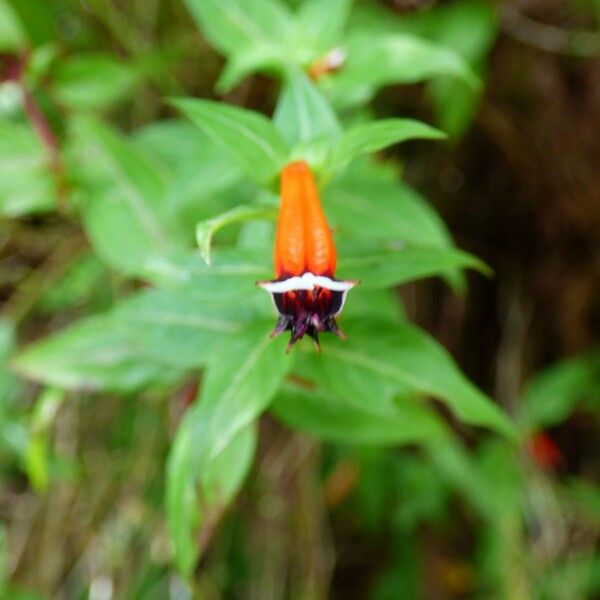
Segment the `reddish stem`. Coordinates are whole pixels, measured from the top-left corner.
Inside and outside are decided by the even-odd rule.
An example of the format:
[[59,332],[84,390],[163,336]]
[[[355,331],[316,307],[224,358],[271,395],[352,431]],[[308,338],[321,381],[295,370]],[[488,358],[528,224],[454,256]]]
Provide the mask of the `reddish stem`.
[[49,122],[32,93],[25,84],[24,75],[28,59],[28,54],[19,55],[0,55],[0,64],[4,63],[4,73],[2,79],[6,81],[13,81],[19,86],[23,99],[23,109],[32,127],[39,139],[46,149],[49,155],[52,168],[57,178],[58,184],[59,199],[63,202],[65,193],[64,180],[64,172],[60,154],[60,148],[58,140]]
[[21,88],[23,96],[23,102],[24,110],[33,128],[40,140],[48,150],[54,170],[60,170],[60,160],[58,140],[45,116],[39,107],[33,95],[21,82]]

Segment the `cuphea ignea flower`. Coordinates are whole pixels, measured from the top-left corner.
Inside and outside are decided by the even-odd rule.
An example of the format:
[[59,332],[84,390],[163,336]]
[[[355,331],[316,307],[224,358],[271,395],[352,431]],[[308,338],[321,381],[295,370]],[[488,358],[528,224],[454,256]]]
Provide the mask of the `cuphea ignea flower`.
[[286,165],[281,174],[280,204],[274,249],[275,280],[259,282],[260,286],[270,293],[279,315],[278,321],[272,335],[276,336],[287,330],[292,331],[288,350],[307,333],[319,347],[318,333],[326,331],[344,337],[334,318],[342,311],[347,292],[358,282],[335,279],[337,257],[332,235],[320,202],[316,185],[308,164],[302,160]]

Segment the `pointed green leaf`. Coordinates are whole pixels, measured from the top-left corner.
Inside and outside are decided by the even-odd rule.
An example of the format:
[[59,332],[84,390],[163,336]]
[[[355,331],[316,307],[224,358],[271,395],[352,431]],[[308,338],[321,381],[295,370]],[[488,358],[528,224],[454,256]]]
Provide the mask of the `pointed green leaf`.
[[136,340],[109,316],[98,316],[88,318],[25,348],[12,362],[17,372],[35,381],[60,388],[95,391],[130,392],[152,386],[171,385],[183,376],[183,371],[171,369],[162,363],[150,360]]
[[136,132],[135,139],[145,150],[158,156],[170,169],[166,202],[170,207],[189,240],[194,240],[196,222],[213,217],[235,205],[254,198],[257,189],[248,180],[223,148],[216,143],[191,122],[182,118],[155,122]]
[[[439,7],[431,11],[425,11],[418,20],[425,34],[434,41],[449,47],[459,54],[466,62],[479,72],[484,71],[485,60],[497,36],[499,24],[494,5],[484,0],[463,0]],[[430,93],[441,127],[453,137],[462,135],[475,116],[481,97],[481,90],[474,90],[460,80],[442,77],[430,83]],[[464,35],[464,31],[469,31],[469,35]]]
[[471,268],[476,269],[486,274],[490,273],[489,268],[481,261],[475,257],[463,251],[446,248],[424,247],[409,246],[401,245],[395,248],[391,245],[383,245],[379,246],[355,244],[340,252],[339,269],[338,275],[343,278],[358,279],[367,288],[383,288],[413,280],[438,275],[442,275],[452,269]]
[[[167,496],[169,523],[179,570],[189,576],[198,555],[194,533],[202,519],[202,513],[231,496],[238,488],[246,469],[240,467],[249,462],[247,452],[242,452],[242,448],[254,445],[239,439],[271,402],[291,364],[291,357],[285,353],[281,342],[269,338],[266,323],[260,323],[222,344],[213,355],[207,369],[199,399],[188,412],[170,456],[168,469]],[[200,503],[199,514],[196,484],[201,476],[199,497],[205,496],[206,507]],[[207,483],[210,489],[207,497]]]
[[44,0],[7,0],[12,9],[17,16],[20,24],[25,31],[28,42],[35,47],[54,41],[56,37],[54,5]]
[[526,386],[521,407],[521,415],[525,425],[529,429],[543,429],[555,426],[563,422],[574,410],[578,402],[588,399],[596,398],[595,407],[598,407],[600,395],[600,351],[597,350],[561,361],[547,368],[535,376]]
[[[177,292],[152,290],[135,295],[119,304],[109,313],[84,319],[63,330],[27,347],[14,361],[16,369],[29,378],[63,388],[116,391],[130,391],[154,385],[176,381],[187,371],[205,365],[214,348],[224,339],[241,331],[247,322],[257,317],[249,302],[230,301],[221,294],[217,283],[199,295],[192,289]],[[253,281],[248,283],[248,293],[259,294]]]
[[51,75],[53,92],[61,103],[70,108],[85,110],[102,110],[110,107],[128,97],[133,91],[139,80],[139,75],[132,65],[117,61],[114,56],[108,53],[96,52],[81,52],[61,60],[52,71]]
[[285,56],[280,47],[269,43],[253,43],[253,44],[240,50],[231,56],[220,75],[215,87],[218,93],[224,94],[229,91],[249,75],[255,72],[266,72],[270,74],[276,73],[279,74],[285,71],[287,64],[285,60]]
[[182,112],[211,138],[222,146],[238,164],[246,175],[261,185],[266,185],[275,179],[285,162],[288,152],[288,148],[276,129],[262,114],[232,106],[206,100],[188,99],[172,99],[172,104]]
[[52,388],[45,388],[35,401],[31,418],[30,435],[24,459],[26,473],[33,488],[37,493],[46,491],[50,482],[49,463],[49,430],[61,405],[66,397],[64,391]]
[[259,292],[255,281],[267,279],[272,275],[272,260],[270,252],[236,249],[215,249],[211,254],[211,264],[207,265],[196,252],[183,254],[165,259],[159,259],[149,264],[143,275],[157,286],[175,291],[183,290],[200,301],[241,302],[247,301],[249,294]]
[[294,69],[289,74],[285,82],[274,116],[274,123],[290,145],[308,141],[321,136],[337,137],[340,133],[340,126],[336,116],[329,103],[318,88],[310,81],[304,73]]
[[269,42],[280,45],[289,39],[292,21],[290,13],[285,6],[278,0],[185,0],[185,3],[202,30],[207,40],[220,51],[225,54],[231,54],[262,42]]
[[[312,342],[308,340],[299,345],[296,352],[293,375],[301,382],[305,384],[307,389],[326,395],[345,399],[355,408],[363,404],[368,404],[373,412],[385,412],[389,410],[395,396],[400,395],[409,395],[413,390],[408,386],[403,386],[399,383],[383,378],[375,378],[352,365],[331,359],[325,346],[329,347],[332,340],[330,335],[322,334],[320,338],[322,349],[321,353],[316,354]],[[345,311],[339,319],[339,324],[345,333],[347,323],[353,324],[355,320],[367,320],[380,317],[366,313],[358,317],[348,317]],[[347,304],[352,303],[350,298]]]
[[442,247],[452,247],[452,241],[450,235],[441,219],[422,196],[401,182],[385,180],[364,175],[353,168],[346,172],[343,177],[335,181],[324,191],[323,198],[328,216],[333,227],[341,234],[372,240],[396,240],[415,245]]
[[284,353],[284,339],[270,339],[269,333],[272,323],[259,322],[241,333],[225,341],[213,352],[208,365],[198,406],[193,418],[202,435],[195,438],[195,453],[199,464],[206,460],[211,460],[225,448],[237,433],[260,415],[270,403],[292,363],[292,355]]
[[111,265],[128,273],[143,269],[145,263],[155,256],[167,255],[182,244],[181,233],[166,200],[168,173],[165,165],[121,134],[99,121],[90,117],[78,117],[73,124],[73,146],[71,150],[72,161],[79,171],[85,196],[83,209],[84,223],[88,234],[98,254]]
[[346,24],[352,0],[328,0],[324,2],[320,0],[306,0],[299,8],[296,18],[296,44],[300,51],[301,56],[306,54],[312,58],[318,58],[320,54],[324,53],[333,48],[340,43]]
[[413,139],[442,139],[446,137],[444,133],[424,123],[410,119],[386,119],[378,121],[361,124],[353,127],[345,131],[334,148],[327,166],[332,171],[342,168],[359,155],[376,152],[394,144]]
[[456,53],[447,47],[433,43],[416,36],[403,33],[378,35],[358,33],[350,38],[347,48],[347,59],[343,68],[322,83],[335,98],[335,103],[343,106],[368,101],[379,88],[387,85],[419,82],[439,76],[446,75],[462,80],[474,90],[480,87],[479,81],[465,61]]
[[171,447],[167,463],[165,497],[167,522],[172,543],[175,563],[178,570],[185,578],[189,577],[193,570],[199,554],[198,543],[193,534],[201,522],[201,513],[198,496],[197,473],[193,470],[192,455],[192,429],[189,415],[186,415],[178,430]]
[[414,326],[369,318],[358,321],[340,322],[348,337],[346,342],[329,338],[322,351],[322,360],[346,365],[355,369],[355,377],[365,379],[365,385],[380,378],[400,386],[399,392],[404,394],[407,388],[417,393],[430,395],[444,402],[460,418],[470,424],[488,427],[515,439],[516,430],[513,424],[496,405],[461,373],[448,353],[437,342]]
[[203,548],[200,548],[194,532],[203,527],[210,529],[231,502],[243,483],[251,464],[256,444],[256,433],[253,423],[240,431],[227,447],[199,472],[195,469],[194,454],[195,441],[192,434],[196,431],[192,416],[193,409],[185,417],[177,432],[167,464],[166,503],[167,520],[175,554],[175,562],[180,573],[185,577],[189,577]]
[[[453,248],[452,239],[442,220],[424,198],[406,185],[387,175],[381,164],[359,159],[324,191],[324,202],[330,222],[340,235],[350,235],[359,239],[401,241],[417,246],[432,246],[442,248]],[[443,274],[446,278],[455,290],[464,288],[464,275],[455,268]]]
[[251,305],[228,301],[219,294],[218,288],[214,288],[199,298],[192,289],[176,291],[151,290],[134,296],[117,306],[113,311],[115,327],[135,341],[141,359],[147,358],[175,369],[184,370],[196,369],[206,364],[215,347],[225,339],[240,332],[248,321],[252,321],[256,315]]
[[0,0],[0,52],[10,52],[23,49],[27,44],[27,37],[24,29],[20,22],[16,13],[7,0]]
[[382,317],[394,321],[400,321],[407,320],[402,302],[395,290],[391,289],[368,289],[360,285],[352,289],[351,302],[345,304],[343,313],[345,317],[362,317],[366,315],[372,315]]

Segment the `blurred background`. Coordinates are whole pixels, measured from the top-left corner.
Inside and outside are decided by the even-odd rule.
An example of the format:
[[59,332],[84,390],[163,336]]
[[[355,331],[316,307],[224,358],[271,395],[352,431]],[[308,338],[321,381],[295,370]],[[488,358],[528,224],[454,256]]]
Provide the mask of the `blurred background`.
[[[458,246],[482,258],[495,270],[492,278],[469,273],[466,295],[457,295],[437,278],[406,285],[399,290],[409,317],[447,347],[468,376],[514,417],[525,403],[540,415],[524,453],[507,459],[496,444],[455,423],[469,453],[469,471],[458,454],[427,452],[418,447],[386,448],[320,444],[265,416],[254,466],[233,507],[198,542],[208,548],[196,571],[194,597],[210,599],[353,598],[391,599],[533,598],[570,600],[600,598],[600,354],[600,2],[596,0],[507,0],[500,2],[413,0],[357,0],[350,21],[389,24],[448,45],[464,57],[482,77],[484,87],[478,96],[447,80],[383,87],[370,103],[376,116],[410,116],[438,124],[452,135],[447,144],[410,144],[402,149],[405,179],[428,198],[445,221]],[[197,393],[194,378],[165,391],[119,395],[45,390],[17,378],[8,366],[12,351],[81,317],[107,309],[114,299],[139,285],[111,272],[91,250],[79,222],[69,207],[69,182],[59,148],[65,116],[73,107],[97,110],[128,133],[172,114],[162,99],[176,94],[211,98],[225,60],[207,43],[182,0],[56,0],[49,2],[0,0],[0,356],[7,359],[0,367],[0,580],[3,597],[36,599],[189,598],[191,593],[173,571],[163,511],[165,459],[179,416]],[[25,187],[10,170],[16,142],[27,149],[30,139],[17,140],[6,128],[15,114],[25,54],[13,43],[15,15],[36,48],[27,57],[24,104],[34,134],[48,152],[60,185],[50,201],[45,176],[33,158]],[[271,114],[279,86],[272,78],[253,74],[224,96],[226,101]],[[394,149],[384,159],[400,158]]]

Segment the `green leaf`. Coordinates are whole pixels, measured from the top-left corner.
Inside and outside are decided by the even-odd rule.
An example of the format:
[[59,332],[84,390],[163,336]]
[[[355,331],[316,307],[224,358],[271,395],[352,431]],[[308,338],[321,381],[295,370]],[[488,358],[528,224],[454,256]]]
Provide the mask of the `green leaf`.
[[244,474],[234,477],[234,481],[225,482],[239,467],[239,439],[271,401],[291,364],[291,357],[284,352],[282,344],[268,338],[266,323],[260,323],[223,344],[215,351],[207,368],[200,397],[186,416],[183,431],[179,436],[169,459],[167,491],[169,521],[179,570],[186,576],[190,574],[198,554],[193,535],[201,516],[192,517],[194,506],[198,505],[195,494],[195,483],[203,473],[212,483],[212,503],[220,498],[218,491],[236,490]]
[[2,407],[8,407],[18,388],[18,385],[15,377],[8,369],[9,360],[14,350],[16,339],[14,326],[7,320],[3,318],[0,321],[0,416],[3,412]]
[[180,573],[186,577],[190,575],[202,549],[193,535],[195,530],[204,526],[210,529],[230,503],[243,483],[251,464],[256,444],[256,432],[253,423],[241,430],[226,448],[200,472],[196,471],[193,458],[195,441],[192,435],[195,431],[192,410],[186,416],[179,428],[170,453],[167,467],[166,500],[167,521],[174,548],[176,565]]
[[192,294],[199,300],[245,303],[251,293],[265,293],[257,289],[256,281],[267,279],[272,275],[272,262],[270,253],[233,249],[215,249],[211,255],[211,265],[207,265],[199,256],[197,252],[183,254],[165,259],[157,259],[149,263],[142,275],[156,285],[170,290]]
[[222,50],[230,56],[216,86],[218,93],[225,93],[251,73],[259,71],[280,77],[299,67],[303,69],[333,48],[340,40],[350,6],[352,0],[330,0],[326,2],[312,0],[302,4],[292,25],[290,16],[286,15],[284,28],[290,34],[274,35],[271,28],[268,36],[256,36],[251,40],[244,36],[236,36],[232,38],[232,47]]
[[206,39],[221,52],[227,55],[242,51],[255,45],[267,42],[280,47],[289,38],[292,22],[290,13],[279,0],[254,0],[250,2],[246,0],[185,0],[185,4],[201,28]]
[[74,147],[71,151],[75,165],[79,170],[87,200],[83,208],[84,225],[97,253],[111,265],[128,273],[140,271],[153,256],[169,255],[181,244],[181,232],[178,228],[170,208],[166,202],[168,175],[164,166],[154,157],[144,152],[133,143],[101,122],[88,117],[78,117],[73,124]]
[[300,56],[314,59],[336,46],[341,41],[352,2],[352,0],[328,0],[324,2],[320,0],[306,0],[300,7],[297,13],[295,27],[296,44]]
[[[230,185],[232,179],[241,178],[242,174],[223,149],[193,124],[183,118],[155,121],[134,132],[134,138],[139,145],[157,156],[167,165],[176,178],[189,177],[196,171],[200,170],[200,177],[210,195],[216,189]],[[208,176],[212,173],[216,183]]]
[[296,144],[292,149],[289,155],[289,162],[300,160],[307,162],[312,168],[318,179],[322,179],[323,183],[327,181],[327,174],[322,171],[325,165],[332,146],[332,140],[330,136],[324,136],[322,137],[314,138],[308,141]]
[[59,101],[70,108],[84,110],[100,110],[107,109],[131,95],[139,79],[138,75],[132,66],[118,61],[111,54],[99,52],[87,52],[73,55],[62,60],[57,63],[51,74],[54,93]]
[[135,139],[145,151],[154,153],[166,164],[171,172],[169,177],[166,202],[176,216],[178,221],[191,241],[195,238],[195,225],[198,221],[212,217],[245,200],[252,200],[257,190],[246,178],[224,149],[216,143],[190,122],[181,119],[155,122],[136,132]]
[[363,285],[359,285],[352,290],[351,301],[345,304],[343,313],[345,318],[355,317],[374,316],[382,317],[394,321],[401,321],[406,319],[402,302],[395,290],[385,289],[365,289]]
[[322,136],[337,137],[341,131],[340,125],[334,112],[329,103],[318,88],[303,73],[295,69],[288,74],[274,114],[274,123],[288,143],[292,146],[301,142],[305,142]]
[[155,255],[169,254],[171,247],[170,235],[165,230],[164,224],[149,201],[139,196],[135,190],[130,193],[121,188],[117,191],[108,191],[102,194],[98,193],[89,197],[89,201],[83,212],[83,222],[88,237],[98,255],[112,267],[131,275],[141,272],[147,262]]
[[399,386],[398,391],[403,394],[407,389],[415,393],[430,395],[444,402],[461,419],[470,424],[488,427],[515,439],[516,433],[515,427],[498,407],[486,396],[471,384],[456,366],[450,355],[429,336],[414,326],[369,318],[358,321],[342,322],[342,327],[349,337],[345,343],[329,337],[327,344],[323,344],[322,358],[354,369],[356,378],[363,378],[366,387],[370,381],[375,383],[380,379]]
[[439,78],[430,83],[429,90],[440,126],[450,137],[455,139],[461,136],[476,116],[481,97],[481,91],[474,91],[462,82],[446,78]]
[[[178,370],[196,369],[206,364],[216,345],[224,339],[241,331],[244,325],[256,317],[256,312],[249,303],[241,305],[237,302],[228,301],[220,295],[216,289],[211,289],[209,293],[199,295],[191,288],[177,291],[152,290],[135,296],[118,305],[113,311],[114,327],[126,334],[135,342],[141,359],[145,357]],[[246,294],[257,291],[251,288]]]
[[27,44],[27,37],[24,29],[20,22],[16,13],[7,0],[0,0],[0,52],[13,52],[24,48]]
[[198,464],[214,459],[231,441],[239,431],[255,420],[270,403],[292,363],[292,355],[284,353],[284,339],[273,340],[269,336],[272,322],[259,322],[241,333],[225,341],[213,352],[209,361],[197,410],[193,419],[196,427],[203,432],[198,438],[194,433],[195,448]]
[[[424,34],[432,39],[453,49],[478,71],[484,71],[483,65],[498,32],[498,20],[493,6],[487,2],[478,0],[465,0],[441,7],[422,16],[421,26]],[[460,136],[472,120],[480,101],[481,90],[475,91],[463,82],[447,78],[440,78],[431,83],[430,90],[436,112],[442,128],[454,137]],[[469,31],[469,36],[464,35],[464,31]]]
[[54,40],[56,36],[56,24],[54,16],[54,12],[55,6],[45,0],[8,0],[21,25],[25,31],[28,41],[34,46],[39,46]]
[[[399,395],[406,396],[412,394],[414,390],[409,386],[381,377],[376,378],[370,373],[362,369],[357,369],[354,365],[337,360],[330,356],[328,350],[317,354],[311,341],[305,339],[298,347],[295,358],[293,376],[308,389],[318,391],[326,395],[348,399],[352,399],[354,405],[368,404],[373,412],[387,412],[393,404],[395,397]],[[357,317],[348,317],[345,311],[339,319],[342,329],[346,331],[346,323],[350,323],[351,330],[354,322],[362,321],[368,322],[374,320],[378,322],[384,319],[380,316],[366,313]],[[329,346],[331,336],[323,337],[323,346]],[[398,323],[397,319],[393,318],[388,323]],[[349,343],[354,345],[355,339]]]
[[342,234],[372,240],[399,240],[410,244],[443,248],[452,246],[451,238],[442,220],[422,197],[403,183],[394,181],[387,181],[380,177],[375,178],[368,174],[363,174],[354,167],[345,173],[343,177],[332,183],[323,193],[324,204],[332,226]]
[[[600,352],[596,350],[591,352],[562,361],[544,370],[533,378],[528,384],[524,392],[521,411],[521,416],[525,426],[529,429],[543,429],[556,426],[565,421],[575,409],[578,403],[586,399],[600,398]],[[596,399],[596,408],[599,403]]]
[[[15,367],[24,375],[38,381],[64,388],[127,392],[146,387],[168,384],[178,380],[186,371],[203,366],[211,355],[216,344],[242,330],[245,323],[254,319],[257,314],[250,304],[227,300],[213,287],[197,295],[194,289],[175,292],[153,290],[138,294],[120,303],[109,313],[84,319],[65,329],[26,348],[15,360]],[[252,281],[246,294],[259,292]]]
[[[424,199],[412,189],[396,180],[397,176],[395,172],[388,173],[384,165],[363,159],[352,162],[352,168],[345,171],[343,176],[334,181],[324,192],[324,201],[331,223],[340,234],[351,235],[360,239],[375,240],[403,241],[418,246],[431,246],[450,249],[453,245],[451,237],[442,220]],[[443,275],[454,289],[464,289],[464,275],[459,271],[453,269]]]
[[[232,317],[234,322],[250,322],[260,316],[272,318],[273,310],[271,303],[265,300],[265,292],[255,284],[259,281],[272,278],[271,255],[271,251],[260,253],[264,263],[253,260],[255,252],[215,250],[211,257],[211,266],[207,265],[196,252],[191,258],[155,264],[155,270],[147,274],[156,284],[179,296],[185,296],[191,304],[195,303],[199,307],[213,307],[227,317]],[[185,336],[183,329],[181,335]]]
[[288,153],[288,149],[275,127],[262,114],[232,106],[206,100],[186,99],[176,99],[171,102],[211,138],[222,146],[248,176],[259,184],[265,185],[273,181],[283,166]]
[[25,125],[5,120],[0,120],[0,170],[2,174],[0,178],[0,213],[9,217],[18,217],[32,213],[45,212],[54,208],[56,201],[56,185],[50,168],[50,158],[46,150],[32,130]]
[[380,402],[373,403],[351,395],[336,395],[318,388],[305,389],[300,386],[287,384],[278,395],[271,409],[276,416],[289,427],[311,434],[321,440],[338,443],[353,444],[388,445],[413,443],[445,437],[447,433],[442,423],[433,412],[416,399],[404,398],[384,404]]
[[394,144],[413,139],[442,139],[446,137],[444,133],[426,124],[410,119],[387,119],[358,125],[345,131],[334,148],[332,152],[328,166],[332,171],[342,168],[359,155],[376,152]]
[[55,281],[51,287],[45,290],[36,304],[36,310],[45,313],[55,313],[72,309],[103,304],[110,300],[111,292],[109,284],[110,278],[109,271],[102,261],[95,256],[91,251],[86,251],[76,258],[59,279]]
[[479,88],[479,81],[465,61],[451,49],[408,34],[384,34],[377,36],[359,33],[352,36],[348,43],[348,57],[343,69],[325,80],[323,84],[335,98],[335,103],[343,106],[368,101],[380,87],[393,84],[415,83],[443,75],[447,75],[462,80],[474,90]]
[[268,43],[255,43],[245,48],[241,49],[231,56],[220,75],[215,87],[218,93],[224,94],[228,92],[250,74],[258,71],[266,73],[279,75],[285,72],[288,66],[289,66],[285,59],[286,53],[278,46]]
[[37,47],[30,50],[27,63],[23,74],[25,83],[29,86],[30,89],[35,89],[46,86],[50,70],[62,53],[60,45],[55,39],[45,44]]
[[465,268],[471,268],[476,269],[485,274],[489,274],[490,270],[484,263],[475,257],[459,250],[432,247],[400,246],[395,248],[391,244],[376,246],[369,244],[362,246],[356,243],[346,249],[341,245],[340,258],[338,264],[338,275],[343,278],[358,279],[365,288],[382,288],[436,275],[443,275],[452,269]]
[[202,257],[206,263],[210,265],[210,253],[213,234],[223,227],[233,223],[237,223],[257,219],[275,219],[277,216],[277,210],[273,207],[257,205],[240,205],[214,218],[198,223],[196,230],[196,234],[197,242],[201,252]]
[[501,520],[506,514],[519,515],[523,500],[522,495],[524,474],[518,459],[518,449],[505,443],[502,439],[488,439],[483,442],[476,456],[476,465],[480,479],[481,487],[489,492],[484,500],[489,518]]
[[65,398],[65,394],[62,390],[47,388],[36,399],[31,420],[30,437],[25,455],[25,470],[32,486],[37,492],[45,492],[50,482],[49,468],[49,431],[54,421],[56,415]]
[[126,393],[152,386],[164,387],[172,384],[183,376],[183,372],[170,369],[162,362],[151,361],[144,353],[144,349],[110,317],[102,316],[88,318],[62,331],[29,346],[14,359],[13,365],[17,372],[28,378],[41,383],[67,389]]

